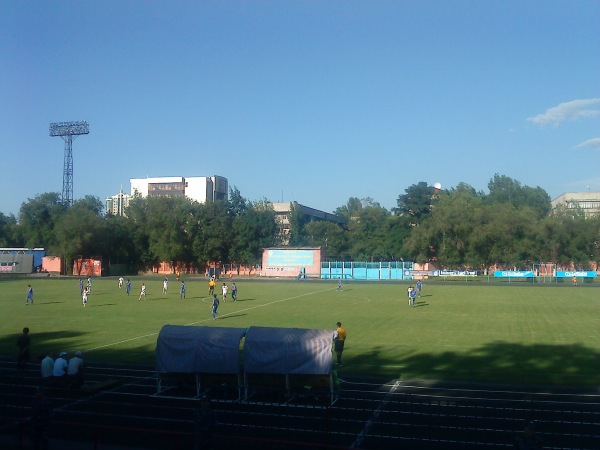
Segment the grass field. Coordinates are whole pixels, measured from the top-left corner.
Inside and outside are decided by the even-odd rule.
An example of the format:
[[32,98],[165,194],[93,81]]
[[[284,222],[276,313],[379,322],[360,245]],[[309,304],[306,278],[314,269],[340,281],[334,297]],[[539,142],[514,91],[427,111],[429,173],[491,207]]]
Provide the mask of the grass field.
[[[171,276],[168,295],[162,296],[162,277],[132,277],[132,296],[118,289],[116,279],[94,279],[88,306],[82,307],[77,278],[0,278],[0,354],[16,358],[16,338],[25,325],[31,329],[32,357],[49,350],[53,352],[82,350],[88,360],[153,364],[157,335],[164,324],[236,327],[265,326],[334,329],[336,321],[341,321],[348,332],[342,372],[400,378],[407,380],[446,380],[551,385],[600,385],[600,293],[595,287],[551,286],[503,286],[424,283],[423,295],[412,309],[406,301],[407,284],[347,282],[339,293],[335,281],[309,281],[303,282],[237,279],[240,301],[220,303],[221,320],[211,321],[207,282],[204,278],[186,279],[187,299],[179,300],[179,283]],[[35,305],[25,306],[27,284],[34,286]],[[137,301],[141,281],[147,284],[147,301]]]

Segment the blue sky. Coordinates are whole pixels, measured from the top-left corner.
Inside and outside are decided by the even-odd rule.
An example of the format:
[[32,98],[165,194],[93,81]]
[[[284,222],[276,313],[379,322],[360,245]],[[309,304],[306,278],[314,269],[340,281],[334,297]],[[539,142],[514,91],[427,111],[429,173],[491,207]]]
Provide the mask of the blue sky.
[[39,1],[5,0],[0,3],[0,167],[4,187],[0,202],[0,212],[17,214],[22,203],[42,192],[62,192],[64,142],[47,134],[50,122],[86,120],[91,132],[74,140],[74,198],[91,195],[104,199],[130,187],[128,179],[150,176],[223,176],[249,200],[294,201],[330,212],[352,197],[371,198],[390,210],[407,187],[424,180],[450,189],[462,181],[484,192],[495,173],[512,177],[525,185],[544,188],[552,198],[568,191],[600,190],[600,1],[530,1],[183,1],[137,0]]

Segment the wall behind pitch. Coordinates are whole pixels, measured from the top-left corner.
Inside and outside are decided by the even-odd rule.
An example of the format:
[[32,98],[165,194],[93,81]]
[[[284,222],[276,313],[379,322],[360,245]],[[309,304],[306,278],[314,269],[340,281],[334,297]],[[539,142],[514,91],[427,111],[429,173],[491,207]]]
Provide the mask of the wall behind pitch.
[[33,272],[34,268],[33,264],[34,258],[34,254],[0,254],[0,273],[7,273],[14,274],[18,273],[23,274],[28,274]]
[[262,276],[277,277],[297,277],[303,268],[307,277],[313,277],[320,278],[322,251],[321,247],[313,247],[309,248],[303,247],[278,247],[276,248],[267,248],[263,250],[262,267]]

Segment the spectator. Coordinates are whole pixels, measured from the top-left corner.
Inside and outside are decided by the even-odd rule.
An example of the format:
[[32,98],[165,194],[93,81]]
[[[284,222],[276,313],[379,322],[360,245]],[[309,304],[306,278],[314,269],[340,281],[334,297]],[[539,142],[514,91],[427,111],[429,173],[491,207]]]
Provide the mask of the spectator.
[[48,384],[52,378],[53,374],[54,364],[55,362],[52,356],[51,352],[48,352],[45,357],[41,361],[41,365],[40,367],[42,384]]
[[67,374],[68,382],[69,386],[74,387],[81,387],[83,380],[83,374],[84,362],[81,357],[82,355],[81,351],[76,351],[74,357],[70,359],[68,363]]
[[68,364],[66,360],[67,353],[63,351],[56,360],[54,364],[53,371],[53,383],[57,385],[61,385],[65,383],[66,377],[66,373],[68,368]]
[[24,370],[26,365],[30,358],[30,339],[28,335],[30,331],[28,327],[24,327],[22,331],[22,335],[17,339],[17,346],[19,350],[18,359],[17,370],[22,374]]

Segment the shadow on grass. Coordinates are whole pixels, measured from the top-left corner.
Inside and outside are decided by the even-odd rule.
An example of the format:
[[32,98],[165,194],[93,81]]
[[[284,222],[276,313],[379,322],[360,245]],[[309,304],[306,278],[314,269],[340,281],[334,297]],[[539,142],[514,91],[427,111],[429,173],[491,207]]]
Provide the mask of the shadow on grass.
[[[370,352],[359,354],[353,353],[352,345],[348,345],[344,352],[343,378],[345,374],[380,377],[391,379],[441,381],[470,382],[567,386],[600,386],[600,373],[597,369],[600,358],[600,352],[580,344],[562,345],[513,343],[502,341],[495,341],[479,347],[467,353],[454,351],[426,352],[414,352],[394,359],[389,357],[390,351],[387,346],[374,346]],[[81,342],[88,332],[65,330],[39,333],[31,326],[31,362],[36,362],[38,357],[47,352],[53,352],[83,350],[89,360],[153,365],[155,361],[154,344],[148,345],[148,340],[156,342],[154,337],[145,336],[139,346],[135,345],[127,348],[117,345],[94,349],[81,348]],[[3,354],[16,359],[17,352],[16,341],[22,329],[18,329],[13,333],[0,337],[0,348],[4,349]],[[234,312],[221,317],[225,319],[239,317],[247,314]]]
[[221,319],[227,319],[244,316],[248,315],[244,313],[240,313],[238,314],[228,314],[220,316]]
[[406,380],[435,380],[546,385],[571,386],[587,386],[600,384],[600,374],[597,370],[600,353],[581,344],[567,345],[528,344],[501,342],[493,342],[467,353],[448,351],[437,353],[415,353],[394,361],[380,355],[385,349],[380,346],[367,354],[353,356],[349,347],[344,353],[347,364],[346,371],[355,370],[362,374],[373,374],[390,377],[400,377]]

